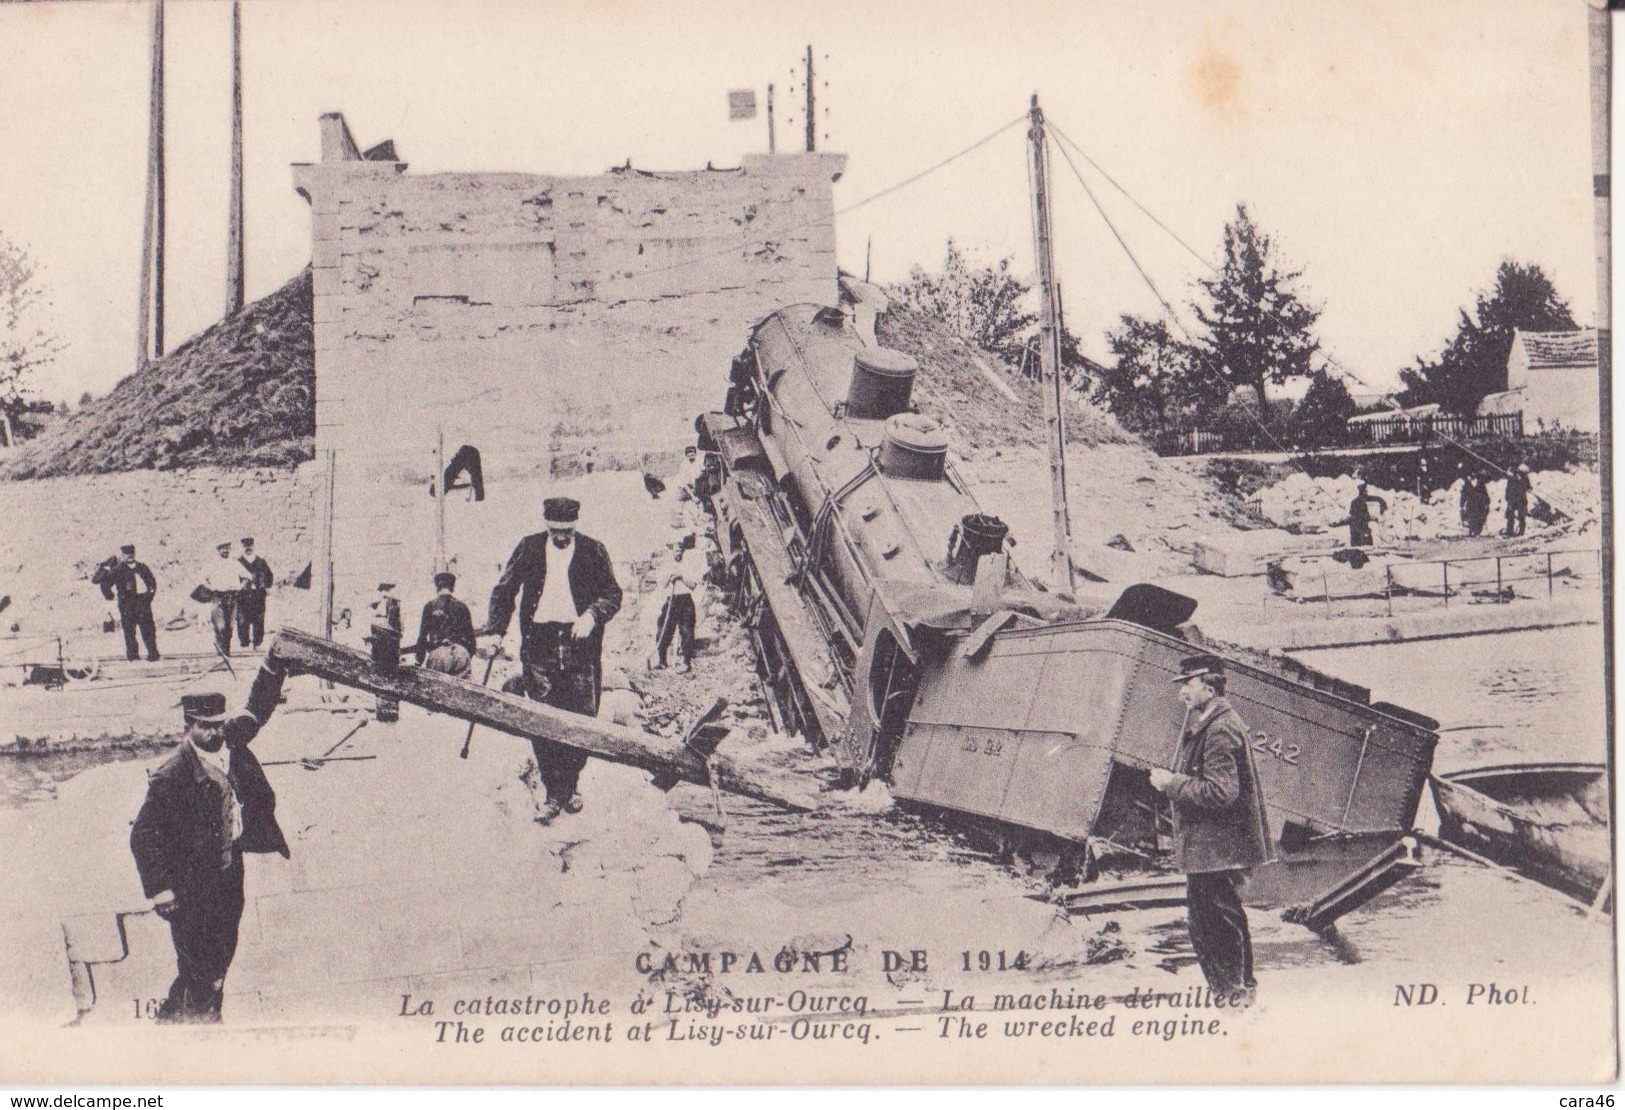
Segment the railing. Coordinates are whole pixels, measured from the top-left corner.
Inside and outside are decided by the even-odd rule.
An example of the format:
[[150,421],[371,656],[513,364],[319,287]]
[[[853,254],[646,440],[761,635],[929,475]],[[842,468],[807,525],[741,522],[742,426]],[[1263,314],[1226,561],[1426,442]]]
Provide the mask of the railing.
[[[1354,593],[1332,593],[1333,574],[1346,581],[1348,573],[1343,567],[1321,569],[1318,599],[1312,577],[1304,589],[1293,591],[1295,601],[1320,604],[1326,616],[1351,616],[1359,614],[1332,610],[1335,602],[1343,610],[1350,601],[1365,601],[1381,605],[1389,616],[1395,614],[1395,601],[1429,603],[1442,607],[1471,598],[1470,604],[1506,604],[1532,595],[1550,600],[1555,598],[1558,582],[1595,582],[1600,586],[1603,575],[1601,550],[1585,548],[1516,554],[1489,555],[1447,559],[1389,561],[1382,565],[1382,580]],[[1534,590],[1520,594],[1517,585],[1537,582]],[[1332,562],[1330,554],[1323,561]]]
[[1287,431],[1273,440],[1257,427],[1218,430],[1200,429],[1167,430],[1152,437],[1155,451],[1164,456],[1198,455],[1219,452],[1270,452],[1399,445],[1426,445],[1440,442],[1497,437],[1523,437],[1523,413],[1519,412],[1472,417],[1445,415],[1418,417],[1398,416],[1349,424],[1330,436],[1321,437],[1312,447]]
[[1381,420],[1356,422],[1348,425],[1343,440],[1347,445],[1362,444],[1380,445],[1417,443],[1423,444],[1447,438],[1453,440],[1481,438],[1498,436],[1520,438],[1523,434],[1523,416],[1521,412],[1475,416],[1438,415],[1420,418],[1397,415]]

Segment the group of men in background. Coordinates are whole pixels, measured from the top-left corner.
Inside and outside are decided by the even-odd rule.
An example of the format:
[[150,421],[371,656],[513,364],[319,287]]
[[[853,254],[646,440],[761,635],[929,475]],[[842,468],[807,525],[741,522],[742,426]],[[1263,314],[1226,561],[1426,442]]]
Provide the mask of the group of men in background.
[[[241,554],[233,556],[233,544],[226,540],[217,546],[217,559],[207,563],[193,599],[211,604],[211,621],[216,651],[229,656],[234,628],[241,648],[260,648],[264,635],[267,597],[274,580],[270,566],[255,550],[252,536],[241,539]],[[150,662],[159,660],[153,606],[158,581],[149,566],[137,559],[134,544],[123,544],[118,556],[101,564],[91,579],[107,600],[116,600],[128,661],[139,659],[138,637]]]
[[254,538],[246,537],[241,540],[241,554],[234,557],[231,542],[223,541],[217,547],[217,560],[208,565],[200,589],[214,606],[211,618],[217,653],[230,656],[233,627],[237,633],[239,646],[259,648],[263,640],[267,595],[274,578],[267,562],[254,551]]

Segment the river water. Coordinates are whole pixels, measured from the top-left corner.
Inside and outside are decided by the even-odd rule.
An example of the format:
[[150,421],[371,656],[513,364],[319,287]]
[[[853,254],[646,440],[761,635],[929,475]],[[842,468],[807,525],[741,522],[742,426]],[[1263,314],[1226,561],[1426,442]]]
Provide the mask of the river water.
[[1394,702],[1439,720],[1441,732],[1433,768],[1438,772],[1519,759],[1603,761],[1607,749],[1601,627],[1596,625],[1293,653],[1302,661],[1336,676],[1370,687],[1373,699]]

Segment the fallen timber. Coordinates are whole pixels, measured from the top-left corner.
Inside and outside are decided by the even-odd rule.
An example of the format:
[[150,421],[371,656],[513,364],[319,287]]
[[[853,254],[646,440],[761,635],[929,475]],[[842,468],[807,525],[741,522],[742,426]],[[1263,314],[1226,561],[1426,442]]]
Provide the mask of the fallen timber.
[[704,750],[704,745],[672,743],[651,734],[570,713],[527,699],[502,693],[456,677],[416,667],[390,669],[378,666],[369,655],[293,628],[280,629],[266,654],[266,668],[274,672],[310,674],[353,688],[393,698],[527,740],[545,738],[607,761],[633,766],[657,776],[659,786],[682,780],[804,812],[819,808],[815,794],[792,774],[747,764]]

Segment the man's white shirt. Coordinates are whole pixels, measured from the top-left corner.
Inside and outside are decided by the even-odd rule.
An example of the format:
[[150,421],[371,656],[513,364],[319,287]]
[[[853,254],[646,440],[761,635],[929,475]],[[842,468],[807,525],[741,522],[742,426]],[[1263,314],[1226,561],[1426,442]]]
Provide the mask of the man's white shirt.
[[555,622],[573,624],[580,615],[574,601],[569,582],[569,572],[579,544],[574,540],[562,551],[548,539],[547,567],[541,596],[533,620],[538,623]]

